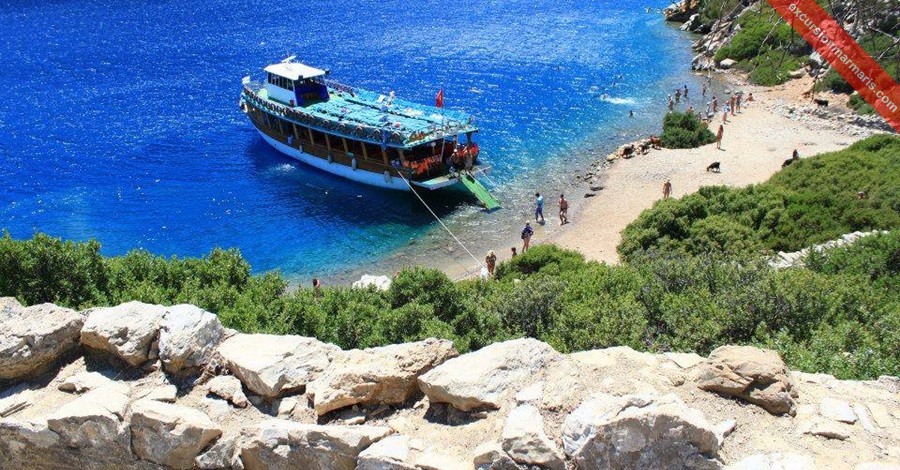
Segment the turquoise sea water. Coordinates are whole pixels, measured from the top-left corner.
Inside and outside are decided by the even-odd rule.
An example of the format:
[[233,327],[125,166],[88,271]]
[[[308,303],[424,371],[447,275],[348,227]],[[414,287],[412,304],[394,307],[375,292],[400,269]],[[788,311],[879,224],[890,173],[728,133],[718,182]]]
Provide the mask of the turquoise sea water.
[[646,2],[547,0],[469,2],[384,0],[291,2],[219,0],[206,2],[57,0],[0,3],[0,59],[5,97],[0,107],[0,226],[16,237],[28,237],[37,230],[69,239],[97,238],[109,256],[140,247],[161,255],[200,256],[215,246],[238,247],[258,272],[278,268],[292,277],[331,276],[400,259],[433,259],[432,250],[444,250],[449,238],[438,230],[432,216],[409,194],[366,188],[311,169],[278,154],[262,141],[236,106],[242,77],[292,53],[312,65],[331,69],[333,78],[378,92],[394,91],[403,98],[431,104],[438,89],[445,88],[445,106],[477,115],[483,159],[494,165],[493,188],[507,207],[495,214],[481,215],[462,192],[433,195],[427,200],[461,237],[482,241],[503,238],[498,229],[528,212],[529,197],[537,188],[563,188],[574,170],[590,158],[585,149],[609,147],[656,128],[667,90],[689,82],[689,37],[664,24],[658,13],[645,13]]

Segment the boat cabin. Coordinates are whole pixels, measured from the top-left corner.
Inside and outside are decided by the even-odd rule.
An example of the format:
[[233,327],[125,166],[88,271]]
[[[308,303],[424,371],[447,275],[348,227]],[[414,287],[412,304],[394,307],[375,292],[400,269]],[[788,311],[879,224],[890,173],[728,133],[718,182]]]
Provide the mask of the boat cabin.
[[270,99],[292,107],[302,107],[317,102],[327,101],[329,96],[327,87],[316,78],[327,76],[328,71],[319,69],[295,62],[283,62],[270,65],[264,69],[267,74],[266,89]]

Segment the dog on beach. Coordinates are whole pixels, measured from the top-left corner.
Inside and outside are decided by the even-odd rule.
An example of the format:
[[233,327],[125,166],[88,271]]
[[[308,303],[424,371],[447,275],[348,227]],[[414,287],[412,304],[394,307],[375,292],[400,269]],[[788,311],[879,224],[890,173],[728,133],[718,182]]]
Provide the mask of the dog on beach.
[[784,168],[788,166],[798,159],[792,158],[789,159],[785,160],[782,164],[781,168]]
[[720,162],[716,161],[707,166],[706,171],[709,172],[713,172],[720,173]]
[[817,105],[821,107],[825,107],[829,106],[829,101],[827,100],[821,99],[815,98],[817,99],[813,99],[813,100]]

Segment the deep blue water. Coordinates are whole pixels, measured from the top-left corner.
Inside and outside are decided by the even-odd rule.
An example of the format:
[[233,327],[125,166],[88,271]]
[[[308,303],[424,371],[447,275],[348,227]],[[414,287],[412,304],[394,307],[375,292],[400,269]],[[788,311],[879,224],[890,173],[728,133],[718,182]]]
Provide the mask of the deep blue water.
[[[242,77],[292,53],[309,64],[331,69],[333,78],[382,93],[394,89],[400,97],[431,104],[438,88],[445,88],[446,106],[474,113],[482,130],[478,137],[484,159],[496,165],[492,178],[509,214],[522,210],[537,180],[557,181],[573,169],[561,160],[587,146],[617,141],[655,126],[665,91],[688,80],[689,39],[644,11],[647,1],[522,0],[477,2],[381,0],[312,0],[300,2],[213,0],[208,2],[154,1],[24,0],[0,5],[0,73],[5,97],[0,105],[0,226],[19,238],[40,231],[70,239],[98,238],[105,254],[115,256],[138,246],[163,255],[200,256],[215,246],[238,247],[257,272],[276,268],[294,276],[328,275],[394,255],[425,234],[436,236],[434,220],[411,195],[366,188],[308,168],[273,151],[258,136],[236,106]],[[449,220],[474,211],[465,196],[453,192],[429,200]]]

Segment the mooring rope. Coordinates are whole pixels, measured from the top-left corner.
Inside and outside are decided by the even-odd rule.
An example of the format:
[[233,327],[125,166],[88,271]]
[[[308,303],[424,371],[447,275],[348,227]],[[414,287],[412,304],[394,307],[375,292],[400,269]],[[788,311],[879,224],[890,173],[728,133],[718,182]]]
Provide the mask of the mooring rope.
[[398,169],[397,173],[404,181],[415,195],[431,214],[459,245],[461,247],[466,251],[479,266],[484,267],[483,263],[475,256],[472,253],[461,241],[443,222],[418,193],[411,184]]

